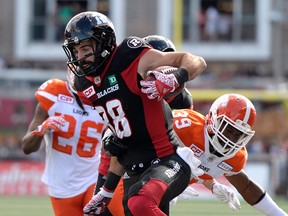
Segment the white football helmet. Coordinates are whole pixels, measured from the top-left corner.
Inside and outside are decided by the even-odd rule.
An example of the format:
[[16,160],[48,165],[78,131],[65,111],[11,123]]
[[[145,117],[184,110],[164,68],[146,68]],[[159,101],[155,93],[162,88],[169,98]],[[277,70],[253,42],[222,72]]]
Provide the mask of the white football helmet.
[[206,133],[208,136],[210,143],[217,152],[226,157],[230,157],[237,153],[241,148],[245,146],[254,135],[256,133],[252,129],[256,121],[256,110],[254,106],[251,101],[247,98],[241,95],[237,94],[225,94],[214,101],[211,107],[207,116],[206,123]]

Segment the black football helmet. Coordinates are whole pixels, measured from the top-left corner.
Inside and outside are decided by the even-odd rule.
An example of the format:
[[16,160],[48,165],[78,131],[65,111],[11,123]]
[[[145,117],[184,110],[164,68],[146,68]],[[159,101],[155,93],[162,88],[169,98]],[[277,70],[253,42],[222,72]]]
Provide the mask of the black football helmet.
[[172,52],[176,51],[175,45],[167,38],[163,36],[157,35],[150,35],[143,38],[143,39],[155,49],[156,49],[163,52]]
[[[110,58],[112,53],[116,46],[116,38],[115,33],[114,26],[110,19],[104,15],[98,12],[89,11],[80,13],[73,17],[68,23],[65,30],[64,35],[64,42],[62,46],[68,58],[67,64],[71,71],[77,76],[96,76],[101,74]],[[84,57],[78,60],[73,51],[76,44],[79,44],[85,41],[90,41],[92,46],[92,42],[94,39],[96,42],[96,48],[93,48],[93,53]],[[90,55],[94,55],[94,62],[88,67],[83,67],[86,58],[92,56]]]

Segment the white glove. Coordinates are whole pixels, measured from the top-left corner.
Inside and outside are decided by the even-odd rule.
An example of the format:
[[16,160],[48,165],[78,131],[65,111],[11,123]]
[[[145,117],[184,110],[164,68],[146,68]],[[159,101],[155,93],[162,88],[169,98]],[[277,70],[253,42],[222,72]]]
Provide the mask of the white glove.
[[84,208],[83,207],[84,216],[88,216],[101,215],[106,209],[113,196],[113,192],[109,192],[104,189],[106,188],[101,188],[99,192],[95,195],[92,198],[89,202],[90,203],[86,204]]
[[214,183],[212,186],[212,193],[220,200],[226,203],[230,209],[235,210],[237,210],[241,208],[241,205],[239,200],[237,197],[237,196],[231,188],[225,185],[218,183]]
[[178,198],[183,199],[189,199],[193,197],[198,197],[199,195],[199,193],[194,189],[190,186],[188,186],[183,192],[172,200],[170,201],[170,205],[173,206],[175,206],[177,202]]
[[51,116],[42,123],[42,124],[38,126],[36,130],[32,131],[31,133],[38,136],[42,136],[49,132],[50,131],[58,132],[62,130],[62,128],[65,124],[66,122],[63,115],[59,116]]
[[144,80],[140,81],[140,85],[142,86],[141,91],[145,94],[147,94],[149,99],[155,99],[160,100],[166,95],[167,95],[172,92],[177,88],[179,87],[178,81],[173,73],[169,74],[162,73],[154,70],[147,72],[147,76],[155,76],[155,80],[151,81]]
[[198,168],[201,163],[201,161],[197,158],[194,155],[194,153],[190,148],[186,147],[178,147],[176,151],[179,156],[188,164],[191,170],[191,179],[194,178],[198,178],[198,176],[200,176],[204,174],[204,172],[202,169]]

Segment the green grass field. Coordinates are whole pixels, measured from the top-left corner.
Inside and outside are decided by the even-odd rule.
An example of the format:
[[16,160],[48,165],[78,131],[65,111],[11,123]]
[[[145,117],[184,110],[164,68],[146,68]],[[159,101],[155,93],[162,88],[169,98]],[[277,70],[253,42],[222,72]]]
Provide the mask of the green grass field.
[[[187,216],[191,215],[196,216],[224,216],[228,215],[243,216],[241,215],[250,216],[254,216],[261,215],[247,204],[243,201],[241,202],[242,208],[238,211],[233,211],[228,208],[225,204],[219,201],[209,200],[202,200],[197,198],[190,200],[182,200],[178,201],[176,206],[171,206],[171,216]],[[12,197],[14,196],[9,197],[1,196],[0,199],[0,216],[53,216],[53,213],[49,198],[47,197]],[[284,199],[277,199],[276,202],[288,213],[288,201]],[[73,216],[73,214],[70,215]]]

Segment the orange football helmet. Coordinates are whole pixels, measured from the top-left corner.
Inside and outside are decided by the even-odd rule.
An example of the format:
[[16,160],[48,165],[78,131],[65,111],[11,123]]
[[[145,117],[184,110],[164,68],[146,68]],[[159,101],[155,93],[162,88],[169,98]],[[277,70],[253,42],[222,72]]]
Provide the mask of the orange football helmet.
[[254,106],[251,101],[247,98],[241,95],[237,94],[225,94],[214,101],[211,107],[207,116],[206,123],[206,132],[209,138],[210,143],[219,154],[230,157],[237,153],[237,151],[246,145],[254,135],[256,133],[251,129],[254,127],[256,120],[256,110]]

